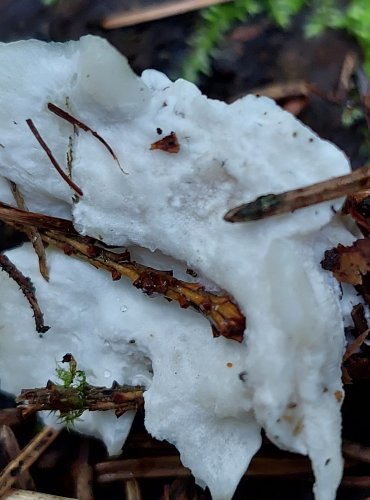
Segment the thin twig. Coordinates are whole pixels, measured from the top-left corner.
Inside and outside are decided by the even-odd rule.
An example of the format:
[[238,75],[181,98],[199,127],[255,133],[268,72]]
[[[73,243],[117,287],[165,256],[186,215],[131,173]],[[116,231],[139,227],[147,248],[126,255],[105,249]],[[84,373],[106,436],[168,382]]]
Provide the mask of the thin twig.
[[185,0],[179,1],[178,0],[158,5],[154,5],[129,11],[129,10],[114,13],[108,16],[102,21],[101,26],[105,29],[113,29],[135,25],[142,23],[185,13],[218,4],[230,2],[232,0]]
[[24,233],[29,226],[33,226],[39,229],[48,229],[57,231],[63,233],[76,235],[78,234],[70,220],[48,216],[43,214],[21,210],[13,207],[4,203],[0,202],[0,219],[6,223],[13,226],[17,226],[17,229],[22,230]]
[[7,273],[9,277],[15,281],[18,284],[29,303],[34,313],[34,318],[36,327],[36,331],[41,334],[46,333],[50,327],[44,324],[43,314],[40,308],[35,294],[35,290],[32,283],[30,279],[24,276],[10,260],[6,255],[0,253],[0,268]]
[[103,144],[113,158],[117,163],[119,167],[124,174],[128,174],[122,168],[118,159],[118,158],[111,147],[104,138],[100,136],[97,132],[90,127],[67,112],[60,108],[54,104],[49,102],[48,105],[48,109],[59,117],[69,122],[74,126],[79,128],[86,132],[90,132],[96,139]]
[[[30,226],[24,228],[27,236],[31,243],[35,251],[38,258],[39,264],[39,269],[41,274],[47,282],[49,279],[49,275],[46,257],[45,249],[42,241],[41,236],[37,228]],[[13,182],[9,180],[10,187],[18,208],[25,211],[28,211],[24,198],[17,185]]]
[[337,177],[301,188],[289,191],[279,194],[269,194],[261,196],[251,202],[239,206],[230,210],[225,214],[224,219],[229,222],[245,222],[263,219],[272,216],[279,215],[294,211],[298,209],[345,196],[370,187],[370,166],[364,166],[346,175]]
[[49,158],[52,164],[56,170],[63,179],[78,195],[82,197],[83,193],[81,189],[74,183],[62,169],[53,155],[50,149],[42,138],[36,127],[31,119],[27,119],[26,122],[36,139]]
[[17,458],[11,461],[0,473],[0,498],[2,498],[10,489],[14,484],[17,478],[34,463],[45,450],[55,439],[60,432],[50,427],[45,427],[22,451]]

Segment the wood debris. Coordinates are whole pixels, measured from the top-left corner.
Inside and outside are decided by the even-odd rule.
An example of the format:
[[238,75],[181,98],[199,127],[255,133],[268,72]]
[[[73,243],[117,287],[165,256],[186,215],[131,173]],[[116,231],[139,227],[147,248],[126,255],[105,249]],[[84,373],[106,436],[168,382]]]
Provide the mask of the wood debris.
[[19,286],[22,292],[28,301],[34,313],[34,317],[36,329],[37,333],[43,334],[47,332],[50,327],[45,325],[44,322],[43,314],[39,306],[36,296],[34,287],[30,279],[24,276],[20,270],[14,265],[6,255],[0,253],[0,268],[7,273],[9,277],[13,279]]
[[308,206],[342,197],[370,187],[370,166],[364,166],[348,174],[317,183],[301,188],[288,191],[278,194],[269,194],[260,196],[252,202],[246,203],[231,209],[225,214],[224,219],[229,222],[245,222],[258,220],[277,215],[285,214]]

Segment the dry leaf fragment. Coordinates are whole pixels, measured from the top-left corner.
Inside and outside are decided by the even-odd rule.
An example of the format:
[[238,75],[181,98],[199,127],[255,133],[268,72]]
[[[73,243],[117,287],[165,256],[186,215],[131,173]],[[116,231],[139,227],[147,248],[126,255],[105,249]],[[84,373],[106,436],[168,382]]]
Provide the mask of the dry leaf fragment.
[[180,149],[180,145],[177,138],[176,134],[172,131],[170,134],[159,140],[151,144],[150,150],[156,150],[156,149],[164,151],[168,153],[178,153]]
[[347,197],[342,209],[342,214],[349,214],[355,221],[364,235],[367,236],[370,234],[370,190],[363,190]]
[[352,244],[354,245],[346,247],[340,244],[336,247],[325,252],[324,258],[321,262],[323,269],[331,271],[338,281],[355,285],[364,285],[364,278],[370,270],[370,239],[359,239]]

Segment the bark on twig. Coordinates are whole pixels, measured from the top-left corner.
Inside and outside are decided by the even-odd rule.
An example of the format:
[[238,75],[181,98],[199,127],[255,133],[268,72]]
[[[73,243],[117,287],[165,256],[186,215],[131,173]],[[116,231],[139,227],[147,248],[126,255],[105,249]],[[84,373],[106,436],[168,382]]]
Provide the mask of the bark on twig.
[[277,215],[285,214],[308,206],[342,197],[370,187],[370,166],[364,166],[346,175],[337,177],[301,188],[278,194],[269,194],[258,197],[253,201],[236,207],[230,210],[225,214],[224,219],[229,222],[245,222],[258,220]]
[[201,285],[182,281],[177,279],[169,272],[159,271],[128,260],[127,254],[120,255],[97,246],[91,238],[78,236],[78,237],[63,235],[51,231],[47,231],[41,235],[44,241],[58,247],[68,254],[74,255],[88,262],[96,267],[108,270],[114,279],[124,276],[130,279],[135,287],[141,289],[149,295],[156,293],[163,295],[168,299],[177,301],[182,309],[190,306],[200,312],[210,320],[215,337],[221,336],[241,342],[246,325],[246,319],[228,295],[218,295],[205,291]]
[[120,385],[114,382],[111,388],[103,387],[97,387],[87,384],[82,395],[79,390],[73,387],[66,388],[55,384],[49,381],[45,388],[23,389],[20,395],[16,398],[17,403],[28,410],[39,411],[58,411],[64,414],[78,410],[101,411],[114,410],[118,417],[127,411],[133,411],[143,407],[143,386],[134,386]]
[[40,308],[35,294],[35,290],[30,279],[24,276],[9,259],[6,255],[0,253],[0,268],[8,274],[20,287],[24,295],[28,301],[34,313],[34,317],[36,329],[37,332],[41,334],[46,333],[50,327],[44,324],[43,314]]

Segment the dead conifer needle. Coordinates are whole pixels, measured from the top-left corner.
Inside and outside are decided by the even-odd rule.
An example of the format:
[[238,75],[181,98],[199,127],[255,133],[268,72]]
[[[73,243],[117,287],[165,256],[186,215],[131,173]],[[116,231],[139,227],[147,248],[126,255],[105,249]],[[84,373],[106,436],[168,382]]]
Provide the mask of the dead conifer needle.
[[36,127],[31,119],[27,119],[26,122],[34,136],[49,158],[51,162],[57,171],[60,175],[65,181],[78,195],[82,197],[83,193],[81,189],[70,179],[62,169],[53,155],[50,149],[42,138]]

